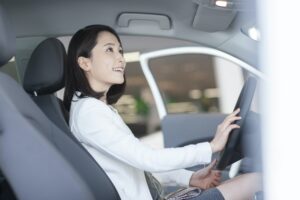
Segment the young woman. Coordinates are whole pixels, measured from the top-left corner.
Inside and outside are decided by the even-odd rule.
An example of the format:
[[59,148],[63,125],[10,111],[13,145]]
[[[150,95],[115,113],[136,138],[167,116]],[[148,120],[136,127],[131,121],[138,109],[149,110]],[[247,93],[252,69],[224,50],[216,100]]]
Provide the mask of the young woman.
[[[207,189],[194,199],[231,199],[243,199],[252,195],[259,188],[249,185],[259,178],[255,174],[244,175],[219,185],[220,173],[212,170],[215,160],[207,168],[194,172],[182,169],[203,163],[211,162],[212,153],[221,151],[225,145],[231,130],[239,127],[231,123],[241,118],[237,116],[239,110],[234,111],[218,126],[216,134],[212,141],[178,148],[170,148],[155,150],[142,144],[132,133],[112,106],[123,94],[126,83],[124,74],[126,65],[120,39],[117,34],[112,28],[102,25],[92,25],[79,30],[71,39],[68,51],[68,60],[66,74],[66,84],[64,100],[64,104],[70,112],[70,128],[74,135],[102,167],[114,184],[121,198],[127,200],[138,199],[153,200],[153,190],[151,194],[147,182],[149,176],[145,176],[145,171],[152,172],[163,183],[176,183],[182,186]],[[245,191],[241,192],[244,187]]]

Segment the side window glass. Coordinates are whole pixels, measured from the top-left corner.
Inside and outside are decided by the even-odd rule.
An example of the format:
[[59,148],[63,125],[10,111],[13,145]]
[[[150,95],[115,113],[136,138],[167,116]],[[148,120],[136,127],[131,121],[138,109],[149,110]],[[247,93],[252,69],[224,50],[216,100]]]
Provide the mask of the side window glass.
[[207,113],[216,112],[227,113],[231,112],[244,81],[245,74],[248,74],[241,67],[234,63],[225,59],[211,55],[199,54],[179,54],[181,55],[163,56],[165,57],[154,58],[149,60],[149,66],[161,93],[168,113]]
[[139,60],[132,62],[127,62],[126,69],[126,90],[124,95],[120,99],[115,106],[121,116],[125,122],[130,128],[136,137],[140,137],[151,134],[160,130],[160,122],[154,99],[148,84],[142,71]]

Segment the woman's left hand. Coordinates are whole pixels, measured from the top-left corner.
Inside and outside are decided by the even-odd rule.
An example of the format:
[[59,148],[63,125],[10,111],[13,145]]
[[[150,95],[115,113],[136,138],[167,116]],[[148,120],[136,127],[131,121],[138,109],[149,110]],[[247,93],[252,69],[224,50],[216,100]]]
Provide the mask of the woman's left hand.
[[216,170],[212,170],[213,168],[216,164],[216,160],[215,160],[208,165],[208,166],[193,173],[190,180],[190,186],[195,187],[197,187],[203,189],[207,189],[209,188],[218,186],[220,184],[221,172]]

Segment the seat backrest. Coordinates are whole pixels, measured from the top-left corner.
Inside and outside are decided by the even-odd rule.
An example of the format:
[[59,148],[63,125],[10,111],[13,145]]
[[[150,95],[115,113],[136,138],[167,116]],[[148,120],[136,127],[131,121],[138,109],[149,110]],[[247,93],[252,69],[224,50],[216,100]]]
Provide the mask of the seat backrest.
[[[66,200],[70,199],[74,200],[115,199],[120,199],[112,183],[104,172],[85,151],[51,121],[47,117],[37,106],[23,89],[22,87],[7,75],[0,72],[0,167],[18,199],[31,200],[49,199]],[[13,56],[14,52],[11,47],[15,42],[11,32],[4,9],[0,6],[0,65],[5,64]]]

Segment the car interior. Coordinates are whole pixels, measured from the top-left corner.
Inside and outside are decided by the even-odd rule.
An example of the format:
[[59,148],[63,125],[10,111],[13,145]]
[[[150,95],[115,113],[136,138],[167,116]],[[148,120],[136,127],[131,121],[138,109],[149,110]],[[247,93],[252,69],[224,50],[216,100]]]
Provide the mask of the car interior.
[[[242,66],[241,75],[241,83],[236,89],[236,98],[247,77],[262,78],[257,57],[258,42],[250,38],[247,30],[256,25],[255,11],[255,2],[233,1],[225,6],[218,6],[215,1],[203,0],[175,1],[146,1],[130,0],[126,1],[116,0],[111,1],[103,0],[99,1],[91,0],[84,1],[58,0],[49,1],[45,0],[0,0],[0,7],[0,73],[0,199],[73,199],[120,199],[115,187],[101,167],[74,137],[68,126],[68,114],[57,94],[64,88],[64,71],[66,63],[66,51],[70,38],[78,29],[91,24],[105,24],[114,28],[120,36],[125,52],[139,51],[142,57],[159,50],[186,47],[204,48],[205,53],[190,53],[199,57],[203,56],[207,63],[213,63],[219,60],[214,57],[206,57],[211,50],[217,56],[230,55],[223,60],[234,57],[233,61]],[[216,97],[212,98],[211,113],[192,112],[172,113],[169,109],[173,100],[162,90],[171,86],[158,84],[160,95],[154,97],[156,105],[159,100],[166,111],[164,115],[158,107],[158,119],[163,139],[164,147],[177,147],[204,141],[209,141],[213,136],[217,124],[224,119],[227,111],[215,112]],[[149,77],[145,70],[155,73],[154,64],[163,68],[169,64],[160,61],[165,59],[161,53],[161,58],[148,59],[146,68],[140,64],[147,81]],[[224,158],[219,167],[228,171],[232,162],[233,151],[228,146]],[[163,72],[157,71],[157,76],[151,79],[157,82],[164,79]],[[249,109],[254,91],[251,97],[247,96]],[[15,71],[11,66],[13,58],[16,65]],[[238,139],[234,145],[238,145],[243,142]],[[166,56],[170,61],[174,58]],[[229,109],[234,109],[230,103]],[[179,61],[175,59],[172,64]],[[237,173],[245,169],[241,168]]]

